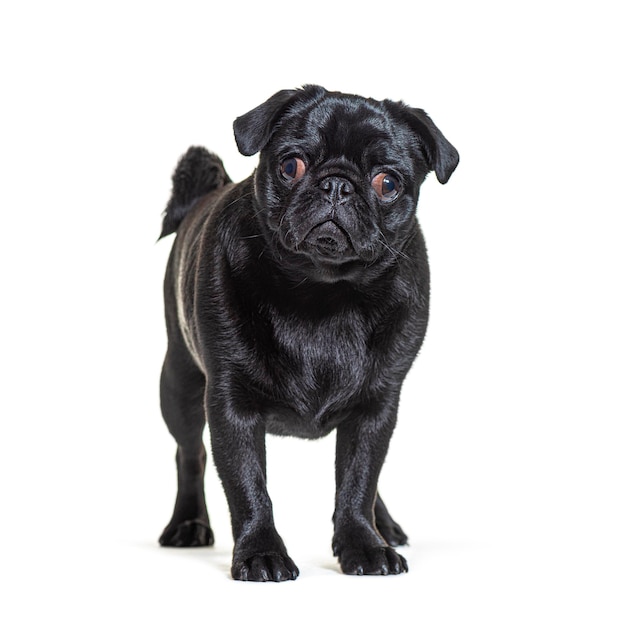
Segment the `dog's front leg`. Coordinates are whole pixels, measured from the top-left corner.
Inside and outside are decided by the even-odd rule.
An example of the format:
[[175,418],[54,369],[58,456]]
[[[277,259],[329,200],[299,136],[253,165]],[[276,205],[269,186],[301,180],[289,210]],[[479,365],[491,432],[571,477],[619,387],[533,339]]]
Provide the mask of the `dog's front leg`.
[[232,577],[237,580],[262,581],[281,581],[295,579],[299,574],[298,569],[287,553],[284,543],[275,529],[271,502],[266,485],[265,428],[260,415],[239,411],[234,397],[208,397],[207,407],[214,461],[223,485],[229,506],[234,540],[233,560],[231,571]]
[[336,503],[334,517],[335,533],[333,539],[333,551],[338,558],[343,572],[347,574],[398,574],[408,570],[406,560],[387,544],[375,527],[374,518],[374,505],[376,500],[378,478],[395,424],[397,411],[397,396],[386,402],[379,402],[357,412],[337,428],[336,465]]

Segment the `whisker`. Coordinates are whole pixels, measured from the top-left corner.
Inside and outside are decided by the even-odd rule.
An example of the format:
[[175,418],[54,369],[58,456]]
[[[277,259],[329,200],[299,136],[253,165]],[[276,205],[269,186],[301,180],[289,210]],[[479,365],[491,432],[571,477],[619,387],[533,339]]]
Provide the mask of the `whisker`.
[[399,250],[397,250],[391,247],[382,233],[381,234],[383,240],[379,238],[376,240],[386,249],[397,259],[402,258],[408,261],[409,257],[406,254]]
[[306,282],[308,281],[308,277],[304,277],[301,281],[293,286],[292,285],[292,289],[294,289],[302,285]]

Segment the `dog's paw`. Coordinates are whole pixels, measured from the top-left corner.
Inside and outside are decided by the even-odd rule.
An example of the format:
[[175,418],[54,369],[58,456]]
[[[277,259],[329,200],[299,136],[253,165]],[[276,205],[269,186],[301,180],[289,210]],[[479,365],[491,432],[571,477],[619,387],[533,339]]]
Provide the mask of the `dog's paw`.
[[381,575],[400,574],[404,572],[408,572],[408,565],[405,559],[393,549],[387,546],[381,546],[377,547],[351,548],[346,548],[339,553],[338,557],[342,571],[346,574],[353,575]]
[[265,582],[271,581],[276,582],[291,580],[295,580],[299,574],[299,570],[288,555],[280,553],[273,552],[271,553],[262,553],[256,554],[244,560],[234,560],[231,571],[232,576],[234,580]]
[[391,546],[399,546],[407,544],[408,538],[400,526],[394,520],[387,520],[380,523],[377,519],[376,523],[376,527],[379,532],[387,543]]
[[161,546],[180,547],[195,547],[210,546],[214,544],[214,537],[211,529],[207,522],[197,520],[188,520],[181,523],[168,525],[160,537],[159,542]]

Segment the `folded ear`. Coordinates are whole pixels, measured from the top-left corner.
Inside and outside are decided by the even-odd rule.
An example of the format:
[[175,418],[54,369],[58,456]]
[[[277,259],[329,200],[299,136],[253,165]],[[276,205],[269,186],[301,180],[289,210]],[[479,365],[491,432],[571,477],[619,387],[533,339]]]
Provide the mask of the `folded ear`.
[[427,160],[431,168],[436,174],[438,181],[443,184],[447,182],[459,163],[459,154],[453,145],[448,141],[426,113],[421,109],[403,106],[404,118],[412,129],[421,139]]
[[306,86],[299,90],[282,90],[275,94],[263,103],[249,112],[237,118],[233,124],[235,138],[239,151],[244,155],[249,156],[258,152],[269,142],[275,126],[282,114],[294,103],[304,97],[309,98],[325,92],[323,88],[316,86]]

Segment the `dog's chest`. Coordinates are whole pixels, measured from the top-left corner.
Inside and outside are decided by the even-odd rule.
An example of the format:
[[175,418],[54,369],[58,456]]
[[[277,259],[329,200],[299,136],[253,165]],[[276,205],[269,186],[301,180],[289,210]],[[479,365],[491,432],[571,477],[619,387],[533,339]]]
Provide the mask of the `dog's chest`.
[[332,430],[355,404],[368,386],[375,355],[371,349],[371,330],[366,321],[356,312],[346,311],[324,319],[309,320],[287,315],[274,315],[270,321],[265,322],[266,336],[256,341],[256,355],[263,365],[264,391],[271,395],[265,412],[270,432],[308,437],[320,436]]

